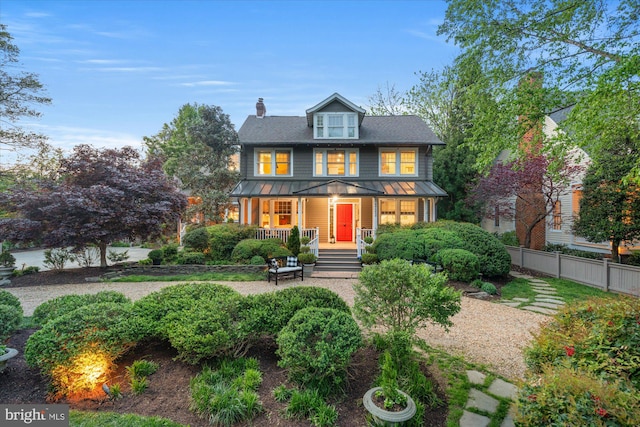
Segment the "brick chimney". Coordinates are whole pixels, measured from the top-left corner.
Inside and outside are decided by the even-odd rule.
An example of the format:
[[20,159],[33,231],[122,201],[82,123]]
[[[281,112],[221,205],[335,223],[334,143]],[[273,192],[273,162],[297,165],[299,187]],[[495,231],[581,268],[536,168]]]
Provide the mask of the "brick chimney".
[[263,118],[266,114],[266,108],[264,103],[263,102],[263,98],[258,98],[258,102],[256,104],[256,117],[259,118]]

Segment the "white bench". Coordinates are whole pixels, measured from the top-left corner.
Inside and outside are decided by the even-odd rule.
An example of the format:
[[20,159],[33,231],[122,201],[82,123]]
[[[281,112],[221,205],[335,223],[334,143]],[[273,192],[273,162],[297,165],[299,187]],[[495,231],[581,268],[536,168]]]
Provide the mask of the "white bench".
[[275,277],[275,284],[277,287],[279,275],[292,275],[295,280],[299,272],[301,280],[304,281],[304,273],[303,268],[297,257],[291,256],[286,256],[284,257],[277,257],[273,258],[268,261],[268,282],[270,282],[272,276]]

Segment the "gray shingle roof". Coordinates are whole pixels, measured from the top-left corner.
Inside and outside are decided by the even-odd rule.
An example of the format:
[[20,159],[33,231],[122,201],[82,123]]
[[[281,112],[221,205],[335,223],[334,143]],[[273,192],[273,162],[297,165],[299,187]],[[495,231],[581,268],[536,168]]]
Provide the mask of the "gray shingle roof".
[[387,116],[365,116],[359,129],[359,139],[313,139],[313,128],[308,126],[306,117],[290,116],[266,116],[262,119],[252,115],[245,120],[238,133],[241,144],[276,144],[281,145],[305,143],[322,144],[340,143],[359,144],[419,144],[440,145],[444,144],[421,118],[411,115]]

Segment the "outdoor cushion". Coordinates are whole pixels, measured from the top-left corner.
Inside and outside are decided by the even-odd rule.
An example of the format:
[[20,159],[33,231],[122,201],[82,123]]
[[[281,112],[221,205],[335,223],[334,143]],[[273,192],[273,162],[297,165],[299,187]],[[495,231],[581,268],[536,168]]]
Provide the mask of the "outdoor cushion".
[[297,267],[298,265],[298,261],[297,257],[293,256],[288,256],[287,259],[287,267]]

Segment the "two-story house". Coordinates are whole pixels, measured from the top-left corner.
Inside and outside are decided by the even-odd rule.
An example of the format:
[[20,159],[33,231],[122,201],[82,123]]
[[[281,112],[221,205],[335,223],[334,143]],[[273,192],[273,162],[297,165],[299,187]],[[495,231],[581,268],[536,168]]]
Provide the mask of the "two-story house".
[[335,93],[306,111],[305,116],[269,116],[261,98],[256,105],[256,114],[249,116],[239,130],[241,180],[230,195],[238,201],[240,224],[256,224],[265,231],[265,236],[283,236],[277,230],[289,230],[296,225],[320,245],[338,243],[355,245],[362,236],[374,233],[378,225],[386,223],[412,224],[421,221],[436,221],[436,202],[448,194],[433,183],[433,146],[443,144],[424,121],[416,116],[367,116],[365,110]]

